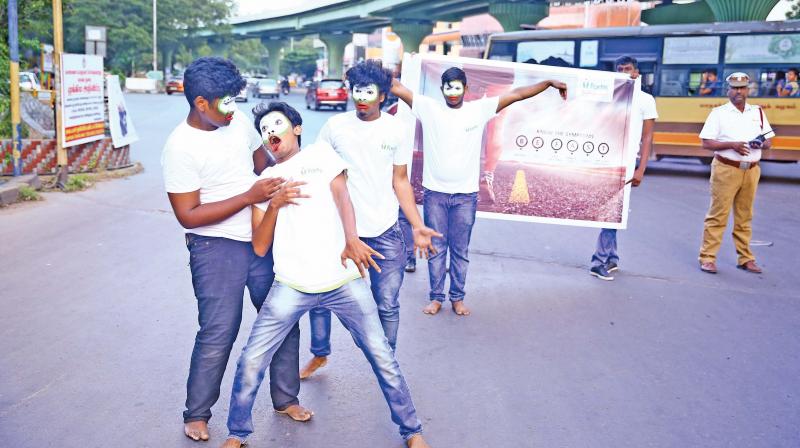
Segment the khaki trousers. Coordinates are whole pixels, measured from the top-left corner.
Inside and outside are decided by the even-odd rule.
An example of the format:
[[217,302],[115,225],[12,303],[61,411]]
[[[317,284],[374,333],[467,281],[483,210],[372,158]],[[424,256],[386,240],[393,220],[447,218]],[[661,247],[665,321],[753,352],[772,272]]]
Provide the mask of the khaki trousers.
[[755,258],[750,248],[750,243],[752,232],[752,222],[754,201],[760,176],[760,165],[746,170],[723,164],[715,158],[712,163],[710,182],[711,200],[709,209],[704,221],[704,228],[703,239],[699,257],[700,262],[715,262],[717,253],[721,245],[722,237],[728,222],[729,215],[732,207],[734,215],[733,238],[738,256],[738,264],[740,265]]

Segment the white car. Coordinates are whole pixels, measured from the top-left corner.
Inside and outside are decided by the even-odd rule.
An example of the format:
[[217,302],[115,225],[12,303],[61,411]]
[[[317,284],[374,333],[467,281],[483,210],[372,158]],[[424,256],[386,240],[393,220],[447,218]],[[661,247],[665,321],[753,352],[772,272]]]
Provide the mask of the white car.
[[20,89],[24,91],[37,91],[41,90],[41,87],[35,73],[31,72],[20,72],[19,79]]
[[256,88],[256,96],[259,98],[267,97],[270,98],[278,98],[280,93],[279,86],[276,80],[269,78],[264,79],[259,79]]

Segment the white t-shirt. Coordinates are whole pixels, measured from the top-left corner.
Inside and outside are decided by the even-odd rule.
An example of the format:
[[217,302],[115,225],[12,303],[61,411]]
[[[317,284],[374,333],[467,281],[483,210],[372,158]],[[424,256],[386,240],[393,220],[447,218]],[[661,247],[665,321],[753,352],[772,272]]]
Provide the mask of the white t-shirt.
[[393,188],[393,170],[395,165],[408,165],[411,161],[412,153],[411,142],[401,121],[395,117],[383,112],[378,119],[370,122],[363,121],[358,118],[355,111],[334,115],[324,125],[319,134],[317,142],[328,142],[337,154],[348,164],[348,187],[356,215],[357,230],[360,237],[375,237],[381,235],[397,221],[399,204]]
[[430,190],[449,194],[478,192],[479,187],[480,161],[482,138],[486,123],[495,116],[500,97],[488,97],[472,101],[465,101],[460,108],[454,109],[441,102],[420,94],[414,94],[412,112],[421,122],[423,129],[423,186]]
[[658,115],[655,101],[653,96],[641,90],[634,91],[634,93],[638,102],[638,108],[632,112],[630,135],[635,136],[638,142],[641,142],[642,137],[643,125],[644,120],[657,119]]
[[[360,276],[359,272],[352,260],[347,260],[347,268],[342,266],[340,256],[345,246],[345,237],[340,216],[332,195],[330,182],[347,168],[347,164],[325,142],[317,142],[305,148],[288,160],[275,166],[265,169],[260,178],[275,177],[307,182],[300,187],[303,194],[308,194],[310,198],[297,199],[298,205],[287,205],[279,210],[272,244],[275,277],[279,281],[301,292],[316,293],[331,291]],[[267,207],[267,202],[255,205],[264,211]]]
[[[759,106],[746,104],[742,113],[730,102],[713,109],[707,118],[699,136],[702,139],[711,139],[726,142],[749,142],[759,135],[766,133],[765,138],[775,137],[767,118]],[[715,153],[730,160],[754,162],[761,159],[761,149],[750,149],[749,156],[744,156],[732,149],[726,149]]]
[[[262,145],[261,137],[242,112],[236,112],[230,124],[212,131],[205,131],[191,127],[185,120],[178,125],[169,136],[164,146],[161,159],[165,188],[168,193],[185,193],[199,190],[201,205],[225,200],[245,192],[252,186],[256,179],[252,156],[254,151]],[[225,238],[242,241],[251,241],[251,212],[248,206],[234,215],[218,223],[191,229],[185,229],[186,233]]]

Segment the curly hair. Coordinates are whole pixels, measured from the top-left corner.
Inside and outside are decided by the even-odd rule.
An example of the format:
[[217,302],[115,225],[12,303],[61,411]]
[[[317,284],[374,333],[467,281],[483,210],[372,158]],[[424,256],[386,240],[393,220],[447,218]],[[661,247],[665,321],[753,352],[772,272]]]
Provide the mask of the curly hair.
[[198,96],[210,101],[227,96],[235,96],[246,86],[246,82],[233,62],[219,57],[202,57],[193,61],[186,69],[184,73],[184,94],[191,107],[194,107],[194,101]]
[[[288,118],[293,128],[302,125],[302,118],[300,114],[296,109],[284,102],[274,101],[268,104],[260,103],[252,109],[252,111],[254,118],[254,125],[257,132],[261,132],[259,125],[262,118],[266,115],[272,112],[280,112]],[[298,144],[301,144],[301,136],[297,136]]]
[[383,68],[381,60],[372,59],[359,63],[347,70],[345,77],[348,83],[350,89],[357,87],[362,87],[371,84],[377,84],[379,92],[388,96],[392,82],[392,73],[387,69]]

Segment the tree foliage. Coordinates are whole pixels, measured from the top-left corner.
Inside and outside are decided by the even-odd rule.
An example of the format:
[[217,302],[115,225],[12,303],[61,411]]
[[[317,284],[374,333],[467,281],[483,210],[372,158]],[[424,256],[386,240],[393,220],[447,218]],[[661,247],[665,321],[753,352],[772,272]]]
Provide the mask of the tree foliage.
[[795,0],[794,3],[789,11],[787,11],[786,15],[787,19],[800,19],[800,0]]

